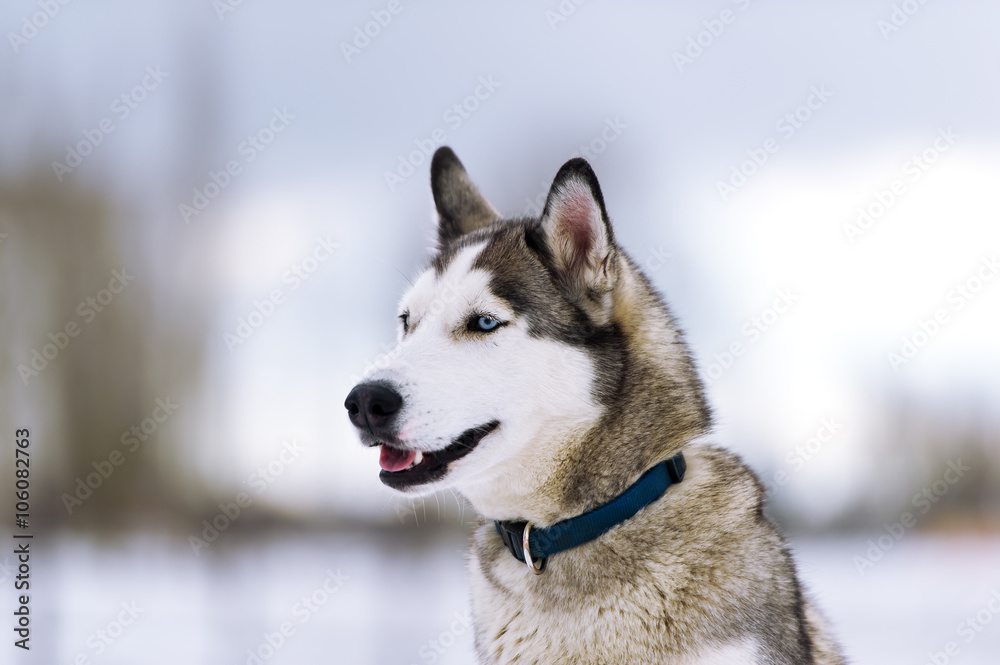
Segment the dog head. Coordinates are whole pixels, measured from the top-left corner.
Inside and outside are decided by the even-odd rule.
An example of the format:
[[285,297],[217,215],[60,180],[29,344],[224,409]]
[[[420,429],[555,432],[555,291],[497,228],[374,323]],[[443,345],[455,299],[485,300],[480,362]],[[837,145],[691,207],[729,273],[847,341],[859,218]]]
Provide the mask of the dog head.
[[584,159],[571,159],[557,172],[540,218],[503,219],[474,186],[452,150],[440,148],[431,164],[431,185],[439,218],[437,255],[400,301],[400,343],[389,359],[352,390],[344,403],[364,445],[380,447],[381,482],[402,492],[421,493],[452,486],[467,496],[481,513],[495,519],[530,518],[542,523],[587,505],[627,485],[650,465],[708,427],[708,414],[691,361],[667,311],[640,272],[616,244],[596,175]]

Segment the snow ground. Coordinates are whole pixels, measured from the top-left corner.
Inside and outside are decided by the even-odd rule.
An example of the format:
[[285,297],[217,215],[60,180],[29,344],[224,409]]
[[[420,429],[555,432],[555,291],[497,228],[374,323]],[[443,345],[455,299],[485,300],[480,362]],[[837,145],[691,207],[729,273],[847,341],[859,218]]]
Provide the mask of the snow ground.
[[[357,532],[305,537],[298,534],[243,541],[241,534],[225,534],[196,557],[183,537],[154,536],[104,544],[75,537],[59,537],[38,551],[33,572],[35,581],[33,650],[23,658],[19,654],[11,662],[56,664],[255,663],[251,651],[267,664],[329,663],[395,665],[472,663],[472,633],[466,626],[465,541],[460,533],[427,529],[416,532]],[[992,594],[1000,598],[1000,537],[950,537],[908,534],[861,576],[853,557],[865,555],[872,533],[846,536],[792,539],[803,580],[834,625],[852,662],[885,665],[923,665],[938,653],[938,664],[993,665],[1000,650],[1000,625],[989,606]],[[972,618],[976,625],[959,632],[959,624]],[[949,642],[954,642],[952,657],[944,654]]]

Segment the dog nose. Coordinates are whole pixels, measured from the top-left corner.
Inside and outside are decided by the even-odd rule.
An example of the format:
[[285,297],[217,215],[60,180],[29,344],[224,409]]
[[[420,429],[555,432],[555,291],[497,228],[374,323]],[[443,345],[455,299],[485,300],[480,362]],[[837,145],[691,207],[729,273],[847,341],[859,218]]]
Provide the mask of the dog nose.
[[363,383],[354,387],[347,397],[344,405],[348,412],[350,421],[357,427],[363,429],[368,429],[373,432],[389,423],[402,406],[403,400],[402,396],[389,386],[379,383]]

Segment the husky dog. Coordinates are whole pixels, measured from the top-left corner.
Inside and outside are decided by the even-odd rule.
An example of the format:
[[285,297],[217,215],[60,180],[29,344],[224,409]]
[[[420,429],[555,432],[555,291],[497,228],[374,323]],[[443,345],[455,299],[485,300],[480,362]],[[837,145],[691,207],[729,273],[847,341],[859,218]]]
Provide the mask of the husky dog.
[[596,176],[585,160],[571,159],[557,172],[540,218],[503,218],[480,193],[451,149],[442,146],[431,161],[431,188],[439,217],[437,253],[403,298],[399,309],[400,345],[387,365],[369,373],[344,402],[365,446],[380,446],[381,482],[402,493],[424,494],[448,487],[461,491],[482,517],[472,541],[470,563],[475,644],[480,663],[641,664],[828,664],[845,662],[820,613],[804,594],[784,539],[762,513],[764,494],[756,477],[735,455],[698,441],[711,427],[710,409],[681,332],[650,282],[616,242]]

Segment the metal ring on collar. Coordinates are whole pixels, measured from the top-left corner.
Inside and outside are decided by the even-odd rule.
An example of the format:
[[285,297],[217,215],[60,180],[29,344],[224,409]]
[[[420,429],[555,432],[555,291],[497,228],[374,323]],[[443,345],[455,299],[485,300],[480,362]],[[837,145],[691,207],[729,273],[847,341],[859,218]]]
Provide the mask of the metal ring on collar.
[[544,571],[546,563],[546,558],[544,557],[540,560],[540,564],[537,568],[532,559],[530,551],[529,536],[531,528],[531,524],[529,521],[525,526],[523,533],[522,548],[525,561],[529,568],[535,575],[539,575]]

